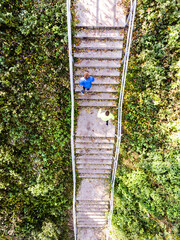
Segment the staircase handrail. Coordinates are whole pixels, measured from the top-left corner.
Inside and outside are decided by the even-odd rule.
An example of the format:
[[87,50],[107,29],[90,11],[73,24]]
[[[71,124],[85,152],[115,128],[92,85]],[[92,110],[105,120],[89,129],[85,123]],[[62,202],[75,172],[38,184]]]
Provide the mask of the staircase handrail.
[[127,27],[131,16],[133,13],[133,12],[135,5],[134,4],[130,5],[132,6],[132,9],[131,9],[127,19],[126,22],[125,27]]
[[125,53],[124,57],[121,63],[124,62],[123,65],[123,71],[122,76],[120,93],[118,107],[118,127],[116,136],[117,138],[115,150],[115,153],[113,167],[111,182],[111,192],[110,205],[110,209],[108,217],[108,225],[107,229],[106,240],[110,239],[109,238],[110,231],[112,219],[113,211],[114,188],[115,183],[115,179],[117,168],[118,161],[120,148],[122,132],[121,130],[122,126],[122,109],[124,93],[127,70],[129,58],[130,48],[132,39],[132,35],[134,23],[135,14],[136,10],[136,0],[132,3],[132,0],[131,0],[131,4],[130,13],[127,20],[127,25],[129,22],[128,32],[127,36]]
[[71,16],[71,12],[70,8],[71,4],[71,0],[68,0],[66,1],[67,5],[67,17],[68,35],[68,45],[69,55],[70,79],[71,97],[71,151],[72,163],[73,181],[73,219],[74,235],[74,239],[76,240],[77,238],[77,233],[76,214],[76,181],[75,162],[74,143],[74,92],[73,73],[73,66],[72,47],[72,41],[71,24],[71,20],[72,20]]

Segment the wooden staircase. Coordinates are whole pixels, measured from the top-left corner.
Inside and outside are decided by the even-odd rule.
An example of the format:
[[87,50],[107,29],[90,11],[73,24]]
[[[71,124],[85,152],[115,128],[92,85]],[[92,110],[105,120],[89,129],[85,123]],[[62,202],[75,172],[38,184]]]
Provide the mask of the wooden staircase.
[[[81,30],[77,32],[76,39],[77,44],[74,47],[74,56],[77,60],[75,63],[75,86],[76,98],[80,106],[85,107],[115,107],[116,105],[117,93],[118,89],[120,70],[119,72],[120,64],[120,60],[122,56],[123,34],[123,30],[116,27],[115,29],[111,28],[87,28],[83,27],[85,28],[80,28]],[[95,81],[90,89],[86,95],[82,96],[80,92],[82,88],[79,84],[79,78],[82,77],[85,70],[88,70],[90,75],[95,76]]]
[[[100,108],[103,110],[110,110],[117,106],[117,96],[120,72],[120,60],[122,57],[123,36],[123,28],[112,27],[94,28],[84,27],[82,28],[77,28],[77,33],[75,37],[74,53],[75,61],[75,74],[74,78],[75,90],[75,98],[79,105],[79,114],[75,139],[76,157],[76,167],[81,181],[76,201],[78,240],[101,240],[105,239],[105,232],[107,221],[107,214],[109,209],[110,187],[110,181],[113,159],[115,130],[115,126],[110,122],[108,127],[101,119],[97,118],[97,113]],[[90,90],[86,91],[85,95],[81,95],[82,86],[79,85],[79,80],[83,75],[86,69],[95,79]]]

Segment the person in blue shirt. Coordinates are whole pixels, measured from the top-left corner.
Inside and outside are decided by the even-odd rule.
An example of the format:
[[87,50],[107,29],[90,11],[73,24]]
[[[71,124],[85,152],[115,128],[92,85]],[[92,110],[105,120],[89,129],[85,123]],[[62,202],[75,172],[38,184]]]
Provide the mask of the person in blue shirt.
[[92,82],[94,82],[95,79],[91,76],[89,76],[89,72],[87,70],[84,74],[84,77],[80,78],[79,84],[83,86],[83,90],[81,92],[83,95],[85,93],[85,89],[89,90],[91,88]]

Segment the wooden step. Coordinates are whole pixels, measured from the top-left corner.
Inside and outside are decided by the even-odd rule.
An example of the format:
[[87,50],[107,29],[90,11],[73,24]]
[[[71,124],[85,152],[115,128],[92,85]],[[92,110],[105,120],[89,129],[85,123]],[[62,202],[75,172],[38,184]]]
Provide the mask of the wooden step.
[[98,100],[100,101],[96,100],[79,100],[78,103],[79,107],[116,107],[117,105],[115,101],[104,101]]
[[103,50],[101,49],[106,50],[122,50],[123,42],[123,41],[116,40],[110,41],[112,40],[90,40],[82,39],[79,44],[80,45],[74,45],[74,48],[83,49],[94,49]]
[[103,225],[104,223],[104,226],[107,222],[107,220],[105,219],[77,219],[77,223],[80,224],[84,224],[85,225],[86,224],[91,225],[98,224]]
[[122,59],[122,50],[110,51],[111,50],[107,51],[109,50],[104,51],[100,50],[91,50],[89,51],[85,50],[77,49],[75,53],[74,51],[74,57],[84,59],[110,59],[108,60],[113,59],[117,59],[115,60],[120,59],[118,60]]
[[[120,76],[120,72],[118,68],[112,68],[114,69],[109,68],[105,69],[99,68],[88,68],[89,74],[93,76],[95,78],[97,76],[112,77],[110,76],[114,77],[118,77]],[[81,77],[83,76],[85,71],[87,71],[87,68],[76,68],[77,70],[75,72],[75,76],[79,76]]]
[[110,177],[110,175],[104,174],[105,175],[101,174],[81,174],[80,173],[79,178],[92,179],[109,179]]
[[102,228],[100,229],[104,228],[103,229],[107,226],[106,225],[102,224],[96,224],[94,225],[90,224],[92,225],[86,224],[77,224],[77,227],[80,228]]
[[111,171],[111,169],[92,169],[88,168],[90,169],[78,169],[78,173],[83,174],[109,174]]
[[[105,217],[106,213],[104,211],[98,212],[94,211],[86,212],[88,213],[79,211],[77,213],[77,220],[82,220],[87,221],[85,220],[92,221],[98,221],[96,222],[101,221],[107,221],[106,216]],[[101,213],[103,215],[98,215]],[[93,216],[92,214],[93,212]]]
[[84,99],[89,100],[115,100],[119,97],[118,96],[114,91],[114,93],[110,92],[112,93],[100,92],[91,92],[87,91],[89,92],[85,92],[84,96],[81,92],[76,92],[76,94],[75,99],[78,100],[78,99],[81,100],[79,99],[86,100]]
[[111,171],[111,165],[99,164],[100,165],[96,164],[95,165],[89,164],[78,164],[77,167],[77,169],[92,169],[90,170],[95,169],[101,170],[102,168],[103,170],[110,169]]
[[114,148],[114,144],[108,143],[103,143],[105,144],[99,143],[86,143],[83,142],[79,143],[75,143],[75,147],[78,148],[90,148],[94,149],[98,148],[103,149],[112,149]]
[[101,212],[105,214],[109,209],[108,207],[101,207],[95,206],[97,207],[89,206],[90,207],[86,206],[82,207],[83,206],[77,206],[76,208],[77,212],[81,212],[84,213],[88,211],[91,212],[97,212],[95,213]]
[[[122,23],[118,25],[114,25],[112,24],[108,26],[105,24],[98,24],[92,25],[92,24],[90,25],[86,24],[84,25],[80,23],[76,23],[75,28],[78,29],[106,29],[106,30],[110,29],[121,30],[119,31],[124,30],[126,21],[124,20],[124,21],[122,20],[123,23]],[[121,18],[124,18],[125,19],[124,14],[122,15],[121,13]]]
[[124,30],[108,29],[84,29],[82,30],[77,32],[75,36],[75,38],[86,38],[90,39],[94,38],[99,39],[106,39],[104,38],[112,39],[123,40],[124,36]]
[[82,206],[83,207],[87,207],[87,209],[91,208],[92,207],[104,207],[102,208],[106,207],[104,208],[109,208],[109,202],[104,202],[100,200],[101,201],[93,201],[95,200],[91,201],[86,201],[87,200],[83,201],[77,201],[78,207]]
[[[118,90],[116,86],[102,85],[96,86],[98,85],[92,85],[90,89],[89,90],[85,90],[85,92],[86,94],[94,92],[105,93],[116,93]],[[82,87],[81,85],[76,85],[75,88],[75,92],[81,92],[83,88]]]
[[77,160],[81,160],[82,159],[83,160],[96,159],[96,160],[101,159],[103,160],[104,159],[112,160],[113,156],[113,154],[108,154],[102,153],[104,154],[93,154],[89,155],[89,154],[80,155],[76,157]]
[[103,138],[99,137],[89,137],[83,136],[85,137],[80,137],[76,136],[76,140],[75,138],[76,143],[82,143],[80,142],[86,143],[84,142],[91,143],[114,143],[114,138],[105,138],[101,137]]
[[90,59],[88,60],[81,60],[80,62],[80,60],[73,65],[76,67],[80,67],[87,68],[91,67],[98,68],[96,67],[103,68],[120,68],[120,60],[100,60]]
[[85,164],[92,165],[90,164],[94,165],[103,164],[110,165],[111,167],[112,163],[112,160],[107,160],[101,159],[97,160],[95,159],[92,159],[88,160],[76,160],[76,164],[78,165],[79,164]]
[[[105,77],[107,76],[103,77],[102,76],[100,77],[99,75],[97,78],[96,76],[94,83],[93,81],[93,85],[97,84],[99,85],[103,84],[101,85],[106,85],[108,84],[113,85],[113,84],[115,85],[120,84],[120,80],[119,76],[115,77]],[[74,80],[75,80],[75,84],[79,84],[80,78],[81,77],[75,77]]]
[[76,149],[76,154],[113,154],[113,150],[111,149],[112,150],[102,149],[91,149],[85,148],[83,149]]
[[80,206],[78,204],[76,208],[77,212],[81,212],[84,213],[88,211],[91,212],[97,212],[95,213],[101,212],[105,214],[106,214],[106,213],[109,209],[109,207],[107,206],[99,206],[101,207],[97,206],[90,206],[92,205],[88,206],[87,205],[83,206]]
[[105,213],[103,212],[96,212],[98,213],[94,212],[87,212],[89,211],[85,212],[87,213],[77,212],[77,218],[80,218],[78,219],[82,218],[97,219],[105,219],[106,217],[105,218]]
[[109,204],[105,203],[101,204],[103,203],[96,203],[98,202],[94,203],[95,202],[91,203],[85,203],[87,202],[83,203],[81,202],[77,204],[76,209],[81,210],[82,208],[84,213],[84,210],[89,211],[91,211],[91,209],[99,209],[97,210],[102,209],[107,209],[105,210],[109,209]]
[[85,218],[77,218],[77,223],[88,224],[88,223],[91,224],[106,224],[107,222],[107,220],[105,216],[102,217],[104,218],[92,218],[94,219],[83,217]]
[[89,199],[79,198],[77,196],[76,201],[83,203],[88,203],[88,202],[92,203],[105,204],[109,204],[110,200],[104,199],[91,199],[87,198]]

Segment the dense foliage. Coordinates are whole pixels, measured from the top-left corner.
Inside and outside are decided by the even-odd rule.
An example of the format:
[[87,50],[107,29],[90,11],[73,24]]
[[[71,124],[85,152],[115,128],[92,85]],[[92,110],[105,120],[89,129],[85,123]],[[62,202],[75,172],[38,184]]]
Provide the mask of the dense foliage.
[[180,126],[178,101],[180,100],[179,90],[180,62],[178,61],[179,51],[179,38],[180,26],[178,18],[178,1],[174,0],[169,1],[165,0],[140,0],[137,7],[136,20],[133,36],[134,36],[131,51],[124,104],[124,129],[121,148],[121,154],[116,183],[115,195],[114,224],[118,230],[119,234],[117,239],[158,239],[179,239],[180,205],[180,178],[179,171],[180,135],[178,135]]
[[1,239],[67,239],[64,232],[66,228],[68,211],[71,205],[72,194],[72,184],[70,150],[70,93],[68,83],[68,64],[67,41],[66,6],[66,0],[56,0],[52,1],[48,0],[40,1],[22,0],[1,0],[0,22],[1,26],[1,56],[0,63],[1,67],[0,98],[0,186],[0,231]]

